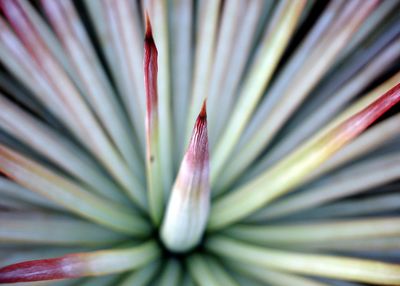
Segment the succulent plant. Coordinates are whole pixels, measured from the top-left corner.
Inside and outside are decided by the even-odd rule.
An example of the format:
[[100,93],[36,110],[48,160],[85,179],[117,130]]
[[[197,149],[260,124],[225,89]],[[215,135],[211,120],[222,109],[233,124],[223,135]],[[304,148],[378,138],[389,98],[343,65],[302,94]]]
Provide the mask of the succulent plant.
[[284,0],[280,1],[188,0],[76,0],[0,0],[2,15],[0,19],[0,185],[0,284],[27,285],[224,285],[400,285],[400,198],[398,180],[400,176],[400,115],[398,111],[400,96],[400,2],[396,0],[334,0],[328,1]]

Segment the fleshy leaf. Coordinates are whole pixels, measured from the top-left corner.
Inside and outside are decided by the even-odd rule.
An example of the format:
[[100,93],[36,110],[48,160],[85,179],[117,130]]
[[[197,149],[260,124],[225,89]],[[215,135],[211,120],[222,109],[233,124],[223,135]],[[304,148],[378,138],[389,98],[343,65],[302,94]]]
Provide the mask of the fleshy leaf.
[[69,60],[73,63],[73,72],[77,78],[77,83],[90,103],[105,129],[125,160],[137,176],[141,175],[141,163],[134,147],[135,143],[130,136],[129,126],[125,120],[122,109],[102,69],[87,34],[75,8],[72,2],[68,1],[54,1],[42,0],[41,4],[59,39]]
[[205,228],[209,212],[210,204],[209,165],[208,135],[207,130],[206,103],[204,102],[203,107],[197,119],[189,145],[188,149],[181,164],[177,178],[175,182],[167,208],[166,214],[162,226],[161,235],[164,242],[169,249],[179,252],[188,250],[196,246],[201,239]]
[[4,21],[0,19],[0,36],[2,46],[6,45],[9,55],[14,61],[11,65],[18,66],[18,70],[24,68],[24,73],[15,76],[34,91],[36,96],[55,114],[60,117],[65,125],[79,140],[86,148],[92,152],[132,199],[139,206],[146,210],[145,196],[143,187],[137,176],[132,173],[118,151],[109,139],[88,105],[71,80],[52,54],[38,32],[28,18],[19,1],[0,0],[0,8],[15,31],[15,35]]
[[52,245],[71,246],[71,245],[84,246],[93,246],[108,245],[122,241],[131,238],[106,229],[95,224],[82,220],[80,220],[66,216],[62,216],[49,213],[26,211],[18,212],[0,212],[0,243],[11,243],[14,245],[22,245],[26,244],[37,245],[42,245],[48,247]]
[[208,240],[205,247],[213,253],[232,260],[268,269],[280,270],[307,275],[312,275],[352,281],[371,283],[379,285],[400,285],[400,265],[371,260],[327,255],[307,254],[271,249],[240,242],[226,237],[216,236]]
[[146,159],[147,177],[148,195],[150,216],[155,224],[158,225],[161,219],[163,208],[163,188],[161,176],[161,170],[159,148],[159,128],[158,105],[158,89],[157,85],[158,63],[157,64],[158,52],[153,37],[151,24],[148,16],[146,13],[146,29],[144,45],[144,80],[146,95]]
[[86,188],[48,168],[45,167],[0,144],[0,171],[21,185],[45,197],[51,201],[62,206],[71,212],[111,228],[115,231],[121,231],[125,233],[147,235],[150,229],[149,224],[142,217],[136,216],[132,209],[95,195]]
[[353,240],[355,241],[368,238],[379,238],[400,236],[400,218],[394,217],[376,218],[378,217],[368,217],[368,219],[351,219],[336,221],[331,220],[315,223],[308,223],[298,222],[295,224],[282,224],[278,226],[264,225],[238,225],[227,229],[225,233],[231,237],[254,244],[263,245],[288,245],[292,246],[297,245],[311,245],[315,243],[328,242],[344,240]]
[[71,254],[56,258],[28,261],[15,264],[0,268],[0,284],[7,283],[25,282],[62,279],[104,275],[136,269],[149,263],[157,258],[159,254],[159,250],[157,246],[154,242],[148,242],[142,245],[125,249],[96,251],[97,252]]
[[233,223],[251,214],[265,205],[272,200],[288,192],[306,179],[306,176],[362,132],[393,106],[397,104],[400,100],[400,84],[398,84],[365,108],[325,134],[319,135],[311,139],[280,162],[274,167],[268,170],[255,179],[233,191],[229,194],[216,201],[213,207],[209,223],[209,229],[218,229]]

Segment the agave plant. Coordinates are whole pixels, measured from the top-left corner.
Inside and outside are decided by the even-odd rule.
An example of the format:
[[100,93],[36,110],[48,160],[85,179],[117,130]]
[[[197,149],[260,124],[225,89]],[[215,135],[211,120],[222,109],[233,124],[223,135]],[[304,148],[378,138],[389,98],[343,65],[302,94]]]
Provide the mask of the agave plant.
[[199,1],[68,0],[1,0],[0,37],[0,173],[0,276],[0,284],[19,283],[29,285],[256,285],[400,285],[400,196],[396,182],[400,177],[400,116],[397,112],[400,99],[400,2],[396,0],[268,1],[203,0]]

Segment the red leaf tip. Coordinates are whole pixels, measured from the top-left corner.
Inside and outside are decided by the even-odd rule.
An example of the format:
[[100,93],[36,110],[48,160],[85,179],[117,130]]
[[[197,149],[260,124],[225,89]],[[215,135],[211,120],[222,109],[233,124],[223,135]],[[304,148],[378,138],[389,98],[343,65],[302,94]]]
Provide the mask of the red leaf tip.
[[145,15],[145,42],[154,43],[154,41],[152,29],[150,18],[148,13],[146,10]]
[[145,16],[146,20],[146,28],[144,44],[144,80],[147,102],[147,115],[149,119],[154,115],[152,111],[157,109],[157,89],[158,57],[158,53],[157,48],[154,41],[151,25],[148,13],[146,12]]
[[199,114],[199,118],[207,118],[207,112],[206,107],[207,99],[205,99],[203,103],[202,108]]
[[[207,110],[206,105],[207,99],[205,99],[202,106],[201,110],[197,118],[193,132],[194,134],[197,133],[201,134],[205,132],[206,134],[207,132]],[[208,141],[208,138],[207,139]]]

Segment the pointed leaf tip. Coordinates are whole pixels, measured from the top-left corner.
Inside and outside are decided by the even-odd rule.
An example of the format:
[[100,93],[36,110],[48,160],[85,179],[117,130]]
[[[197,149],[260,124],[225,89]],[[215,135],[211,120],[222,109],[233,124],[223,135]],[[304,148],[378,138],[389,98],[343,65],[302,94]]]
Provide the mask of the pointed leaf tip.
[[153,36],[151,23],[149,15],[147,11],[145,13],[145,42],[154,43],[154,39]]
[[186,155],[187,160],[192,163],[195,167],[199,168],[200,166],[204,166],[205,164],[209,165],[209,153],[207,125],[206,99],[203,104],[202,108],[198,116],[193,130],[192,135]]
[[157,82],[158,72],[158,52],[153,38],[151,26],[149,18],[146,12],[146,32],[144,44],[144,58],[143,62],[144,76],[144,80],[146,96],[147,106],[147,117],[153,116],[153,112],[157,112],[158,90]]
[[207,100],[206,98],[203,103],[202,108],[199,115],[199,118],[207,118],[207,112],[206,108]]

